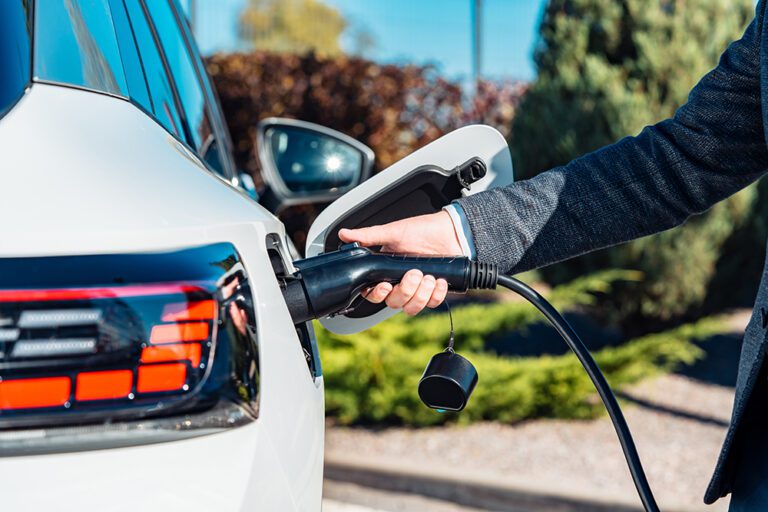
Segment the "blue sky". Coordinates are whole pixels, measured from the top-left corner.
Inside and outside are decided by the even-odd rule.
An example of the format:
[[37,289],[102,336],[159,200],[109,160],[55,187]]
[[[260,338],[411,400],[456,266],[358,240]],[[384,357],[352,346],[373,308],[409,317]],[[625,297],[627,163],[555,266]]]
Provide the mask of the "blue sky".
[[[323,0],[327,3],[339,9],[351,25],[350,29],[363,28],[374,36],[376,45],[368,57],[384,62],[436,63],[446,76],[455,79],[467,78],[471,73],[471,0]],[[535,76],[531,56],[543,0],[483,0],[483,57],[482,68],[484,76],[529,80]],[[203,53],[240,49],[235,29],[238,15],[247,0],[196,0],[198,10],[196,35]],[[341,39],[345,50],[351,50],[351,37],[347,34]],[[182,4],[186,6],[190,0],[182,0]]]

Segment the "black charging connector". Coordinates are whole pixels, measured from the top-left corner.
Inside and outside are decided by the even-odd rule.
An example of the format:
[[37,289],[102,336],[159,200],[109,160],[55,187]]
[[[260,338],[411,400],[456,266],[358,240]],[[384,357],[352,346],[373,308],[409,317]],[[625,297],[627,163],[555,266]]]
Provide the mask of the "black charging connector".
[[293,262],[299,272],[285,282],[283,293],[295,324],[309,320],[337,314],[348,310],[360,293],[373,284],[383,282],[398,283],[408,270],[415,269],[446,280],[450,291],[458,292],[495,287],[497,272],[494,266],[476,262],[464,257],[421,257],[378,253],[354,243],[342,245],[339,250]]

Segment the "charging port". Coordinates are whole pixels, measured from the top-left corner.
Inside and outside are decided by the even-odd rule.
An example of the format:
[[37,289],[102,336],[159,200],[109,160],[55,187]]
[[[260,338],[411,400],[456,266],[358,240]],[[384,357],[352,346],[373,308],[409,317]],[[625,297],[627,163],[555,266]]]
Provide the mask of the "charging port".
[[[311,376],[314,379],[322,375],[322,372],[318,348],[312,324],[309,321],[296,324],[296,333],[300,343],[303,355],[308,367]],[[286,258],[283,256],[288,254],[281,241],[280,237],[275,234],[269,234],[266,239],[266,246],[267,252],[273,271],[284,294],[289,280],[295,279],[288,272],[286,266]]]

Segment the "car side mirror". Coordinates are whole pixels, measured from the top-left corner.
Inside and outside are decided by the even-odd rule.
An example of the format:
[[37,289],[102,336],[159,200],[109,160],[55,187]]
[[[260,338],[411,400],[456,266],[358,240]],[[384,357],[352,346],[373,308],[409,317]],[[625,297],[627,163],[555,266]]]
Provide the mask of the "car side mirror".
[[257,128],[258,155],[261,165],[266,189],[261,198],[262,204],[274,213],[288,206],[320,202],[331,202],[359,184],[370,176],[374,160],[374,152],[365,145],[342,133],[313,123],[283,118],[269,118],[260,122]]

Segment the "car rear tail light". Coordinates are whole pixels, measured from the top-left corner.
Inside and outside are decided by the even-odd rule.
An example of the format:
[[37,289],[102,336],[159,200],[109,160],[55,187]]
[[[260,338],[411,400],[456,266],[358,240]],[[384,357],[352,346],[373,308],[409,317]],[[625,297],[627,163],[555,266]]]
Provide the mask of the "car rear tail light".
[[[3,430],[94,423],[110,424],[160,416],[186,415],[212,409],[222,411],[222,403],[236,404],[238,419],[257,415],[258,382],[258,357],[250,291],[245,271],[233,246],[225,243],[195,249],[159,254],[0,259],[0,455],[3,447]],[[233,322],[230,313],[232,306],[246,311],[251,325]]]
[[0,315],[15,323],[16,340],[9,336],[4,343],[4,365],[0,387],[0,418],[33,414],[35,408],[67,409],[73,415],[79,412],[141,407],[182,396],[201,384],[205,376],[218,314],[214,297],[215,283],[163,283],[76,289],[23,290],[0,290]]

